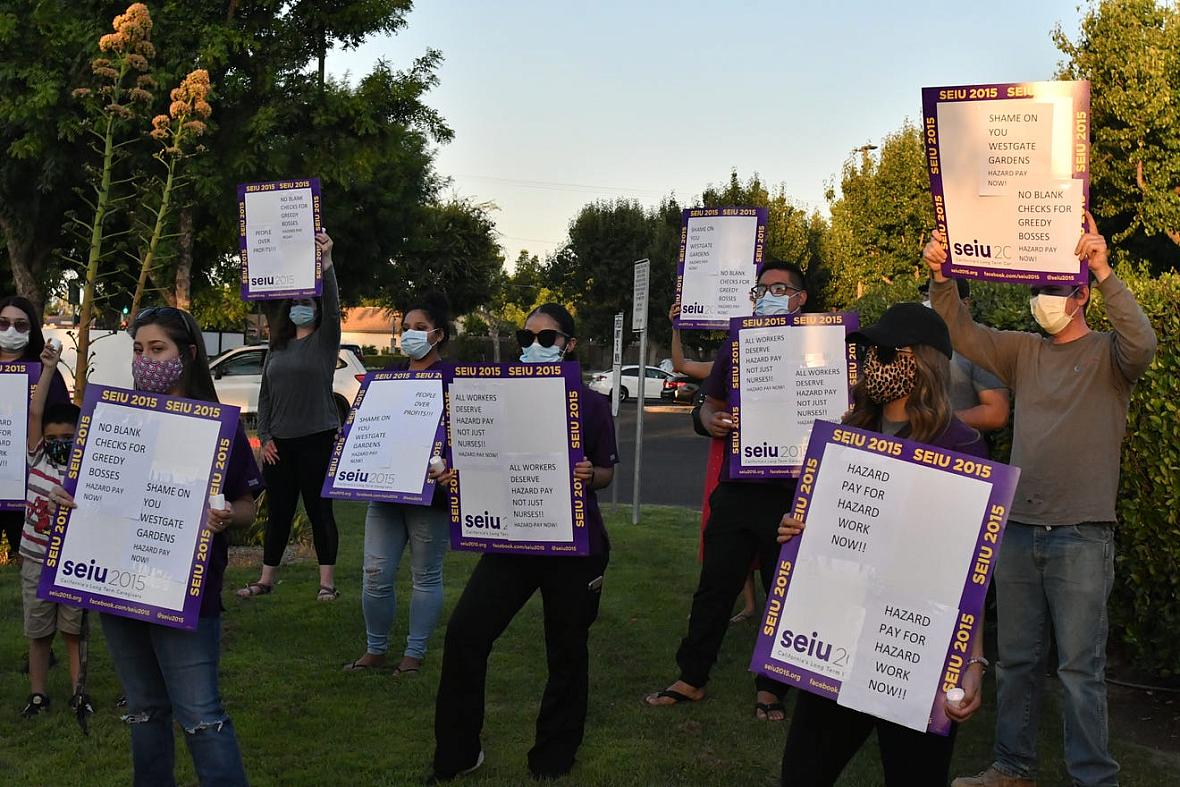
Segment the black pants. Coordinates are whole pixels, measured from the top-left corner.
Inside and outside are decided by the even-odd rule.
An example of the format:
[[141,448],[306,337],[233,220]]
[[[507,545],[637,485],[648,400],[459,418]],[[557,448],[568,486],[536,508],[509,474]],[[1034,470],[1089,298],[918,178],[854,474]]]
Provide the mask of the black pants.
[[0,511],[0,527],[8,541],[8,556],[10,561],[15,559],[19,552],[19,548],[25,517],[25,510],[12,510]]
[[957,724],[952,726],[950,737],[920,732],[838,705],[836,701],[807,692],[799,691],[782,761],[782,787],[827,787],[834,784],[845,767],[875,728],[884,772],[884,782],[887,787],[946,787]]
[[608,562],[608,553],[583,557],[547,557],[485,554],[479,561],[447,625],[441,677],[436,700],[434,771],[448,777],[474,765],[481,750],[480,735],[484,721],[487,663],[494,642],[537,589],[542,593],[548,676],[536,724],[536,743],[528,755],[529,770],[538,775],[560,775],[570,770],[583,737],[588,703],[588,631],[597,616],[601,594],[601,580]]
[[264,542],[264,565],[279,566],[290,536],[291,525],[300,495],[313,528],[313,541],[319,565],[336,565],[338,545],[338,533],[332,509],[332,499],[320,496],[335,442],[336,430],[330,430],[296,438],[274,438],[279,458],[275,465],[263,464],[263,475],[267,487],[268,519]]
[[[755,556],[759,559],[763,586],[768,591],[772,587],[780,546],[777,542],[777,529],[783,515],[790,509],[794,488],[780,485],[737,483],[720,483],[710,497],[711,514],[703,535],[703,559],[698,587],[694,595],[687,634],[681,642],[676,658],[681,671],[680,680],[699,688],[706,685],[728,628],[733,606],[744,585]],[[754,681],[758,690],[771,692],[781,699],[788,689],[785,685],[764,676],[757,676]]]

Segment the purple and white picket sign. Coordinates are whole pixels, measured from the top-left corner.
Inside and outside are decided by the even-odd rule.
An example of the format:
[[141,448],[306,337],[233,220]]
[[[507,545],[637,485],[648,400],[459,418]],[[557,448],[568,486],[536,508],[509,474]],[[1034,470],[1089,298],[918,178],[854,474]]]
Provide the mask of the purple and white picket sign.
[[840,419],[852,403],[851,392],[858,379],[857,346],[846,341],[847,334],[859,328],[859,316],[853,312],[801,313],[777,316],[735,318],[730,324],[731,371],[729,408],[735,426],[728,443],[730,479],[798,478],[814,421]]
[[241,294],[244,301],[318,296],[322,294],[323,282],[322,254],[315,243],[315,234],[321,230],[321,192],[318,178],[239,184],[237,191],[239,214],[239,238],[241,261]]
[[431,505],[437,483],[427,476],[431,456],[442,455],[445,447],[443,370],[369,372],[365,377],[335,445],[322,492],[325,497]]
[[683,329],[727,330],[732,318],[751,315],[752,309],[749,292],[756,283],[763,261],[768,215],[768,209],[757,207],[686,208],[682,213],[682,220],[675,299],[682,305],[675,327]]
[[584,458],[581,410],[582,387],[580,365],[575,362],[560,363],[459,365],[450,370],[447,388],[447,444],[449,464],[456,471],[448,489],[452,549],[538,555],[588,555],[587,485],[573,476],[574,465]]
[[35,361],[0,362],[0,510],[24,510],[27,490],[27,438],[29,402],[40,376],[41,364]]
[[1085,224],[1085,211],[1089,207],[1090,91],[1087,81],[1045,81],[923,88],[924,140],[937,228],[946,234],[948,255],[942,271],[945,276],[1032,285],[1083,283],[1087,280],[1086,266],[1073,252]]
[[840,704],[920,731],[948,734],[945,691],[958,686],[975,638],[981,635],[984,603],[1020,472],[1018,468],[895,437],[828,422],[815,423],[791,514],[806,523],[805,533],[783,544],[750,670],[833,700]]
[[239,416],[238,407],[91,384],[87,389],[63,487],[74,496],[77,509],[59,508],[54,517],[38,593],[44,599],[189,631],[197,626],[214,533],[206,527],[209,495],[221,494]]

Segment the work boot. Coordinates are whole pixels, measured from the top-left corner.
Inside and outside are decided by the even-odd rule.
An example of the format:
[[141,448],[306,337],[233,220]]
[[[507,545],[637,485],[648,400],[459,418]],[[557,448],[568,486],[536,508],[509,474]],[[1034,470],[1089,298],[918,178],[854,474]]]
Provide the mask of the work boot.
[[1036,779],[1009,775],[997,769],[994,764],[978,775],[966,777],[958,777],[952,781],[951,787],[1036,787]]

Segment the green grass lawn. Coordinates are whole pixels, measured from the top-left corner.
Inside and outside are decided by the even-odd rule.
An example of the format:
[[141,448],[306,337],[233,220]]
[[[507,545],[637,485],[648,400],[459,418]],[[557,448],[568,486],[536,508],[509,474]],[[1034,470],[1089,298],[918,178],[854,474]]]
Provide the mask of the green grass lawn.
[[[444,630],[437,631],[422,674],[393,678],[388,671],[346,675],[340,665],[363,653],[364,631],[359,599],[363,506],[341,503],[340,599],[331,605],[314,602],[318,580],[313,562],[288,567],[273,595],[243,603],[226,593],[222,667],[224,700],[236,723],[249,777],[255,785],[419,784],[428,771],[433,745],[433,704]],[[690,707],[651,709],[640,703],[645,692],[661,688],[676,678],[674,651],[684,629],[696,576],[697,513],[681,509],[646,509],[642,525],[632,527],[623,515],[608,518],[613,547],[600,616],[591,634],[591,699],[586,740],[573,773],[563,785],[776,785],[786,726],[755,721],[752,714],[753,688],[747,668],[756,626],[746,622],[728,636],[705,701]],[[29,722],[18,717],[29,689],[19,669],[24,649],[17,568],[0,567],[0,783],[14,785],[124,785],[131,781],[128,733],[112,703],[119,692],[100,631],[93,638],[90,685],[98,709],[89,738],[84,738],[65,707],[69,679],[61,665],[51,673],[52,712]],[[525,758],[546,673],[539,596],[521,612],[496,647],[490,664],[484,745],[488,760],[471,785],[518,785],[526,782]],[[1123,785],[1160,785],[1176,772],[1177,758],[1138,746],[1115,731],[1114,749],[1123,766]],[[988,764],[992,737],[994,686],[988,681],[986,708],[958,737],[954,772],[973,772]],[[1064,784],[1058,706],[1050,691],[1042,734],[1043,784]],[[451,553],[447,563],[445,620],[478,556],[470,553]],[[875,743],[870,743],[847,771],[842,785],[880,785]],[[179,775],[182,785],[196,782],[179,734]],[[256,577],[256,569],[230,569],[227,590]],[[394,642],[404,642],[406,607],[401,604]],[[408,568],[398,582],[401,599],[408,591]]]

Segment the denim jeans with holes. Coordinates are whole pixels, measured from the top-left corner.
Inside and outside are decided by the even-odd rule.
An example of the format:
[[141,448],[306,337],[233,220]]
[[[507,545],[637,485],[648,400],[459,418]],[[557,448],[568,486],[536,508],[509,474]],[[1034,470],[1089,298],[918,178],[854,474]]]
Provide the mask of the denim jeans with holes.
[[201,618],[194,632],[103,614],[100,621],[117,674],[127,696],[127,719],[130,726],[135,785],[175,785],[173,718],[181,727],[201,785],[233,786],[248,784],[234,728],[220,701],[218,682],[218,670],[221,618]]
[[1038,717],[1044,688],[1050,626],[1058,647],[1057,674],[1063,689],[1065,763],[1073,783],[1085,787],[1117,785],[1119,768],[1109,751],[1105,665],[1108,627],[1107,604],[1114,578],[1112,523],[1087,523],[1049,528],[1012,522],[1008,523],[996,569],[998,620],[996,767],[1012,776],[1035,777],[1037,765],[1036,738]]

